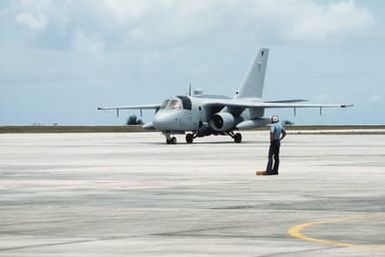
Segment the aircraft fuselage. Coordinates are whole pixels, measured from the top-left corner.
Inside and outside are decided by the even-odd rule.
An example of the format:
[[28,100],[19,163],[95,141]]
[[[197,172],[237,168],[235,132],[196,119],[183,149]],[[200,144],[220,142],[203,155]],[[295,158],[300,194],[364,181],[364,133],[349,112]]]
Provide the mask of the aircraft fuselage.
[[[165,134],[168,143],[176,139],[170,136],[173,134],[183,134],[188,131],[192,133],[187,135],[185,140],[189,143],[193,141],[191,139],[198,137],[212,135],[230,135],[237,143],[241,141],[240,134],[237,135],[232,131],[237,130],[237,125],[242,122],[245,118],[250,119],[248,112],[244,111],[244,108],[231,110],[225,107],[217,107],[207,106],[204,97],[196,97],[179,96],[165,101],[156,113],[152,122],[152,126]],[[257,126],[265,125],[268,122],[263,122],[263,124],[258,124]],[[261,113],[263,116],[263,110]]]

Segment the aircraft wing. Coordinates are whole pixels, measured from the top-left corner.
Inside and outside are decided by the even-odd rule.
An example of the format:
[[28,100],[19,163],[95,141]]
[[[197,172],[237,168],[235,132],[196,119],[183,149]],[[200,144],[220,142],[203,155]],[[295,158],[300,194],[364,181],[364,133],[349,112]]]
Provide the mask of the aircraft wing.
[[[154,109],[156,110],[160,108],[161,106],[161,104],[148,104],[146,105],[133,105],[121,106],[103,107],[98,107],[97,110],[116,110],[117,117],[119,117],[119,111],[122,110],[128,110],[133,109],[140,110],[140,111],[142,117],[142,110],[147,109]],[[151,127],[150,125],[149,127]]]
[[122,110],[135,109],[139,110],[148,109],[159,109],[161,105],[162,104],[150,104],[146,105],[132,105],[122,106],[104,107],[99,107],[96,109],[101,110]]
[[288,100],[279,100],[263,101],[265,103],[295,103],[302,102],[306,102],[309,100],[299,99],[290,99]]
[[292,101],[288,100],[280,101],[254,101],[246,99],[213,99],[212,101],[207,101],[205,105],[219,108],[219,107],[242,108],[341,108],[352,107],[354,104],[323,104],[301,103],[297,103],[301,101],[296,100]]

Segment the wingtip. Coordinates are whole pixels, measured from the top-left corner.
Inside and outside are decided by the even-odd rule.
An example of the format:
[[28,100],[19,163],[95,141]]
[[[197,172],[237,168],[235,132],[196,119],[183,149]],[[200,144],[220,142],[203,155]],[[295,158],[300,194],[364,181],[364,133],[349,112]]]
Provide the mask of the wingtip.
[[344,104],[340,106],[342,107],[340,108],[345,108],[352,107],[355,105],[353,104]]

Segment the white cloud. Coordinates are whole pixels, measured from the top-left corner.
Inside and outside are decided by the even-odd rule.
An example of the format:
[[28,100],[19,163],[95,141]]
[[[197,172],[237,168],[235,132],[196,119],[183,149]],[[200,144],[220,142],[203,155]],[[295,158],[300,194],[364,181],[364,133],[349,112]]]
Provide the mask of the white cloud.
[[294,20],[287,34],[290,39],[295,40],[322,40],[334,37],[340,37],[341,35],[352,34],[361,29],[365,28],[373,22],[373,19],[367,10],[357,7],[353,1],[335,1],[329,3],[325,6],[309,3],[303,6],[298,13],[294,16]]
[[11,1],[11,9],[15,14],[15,18],[18,25],[23,26],[32,31],[36,32],[40,32],[46,29],[47,25],[48,25],[49,11],[52,8],[50,0],[37,0],[33,1],[23,0],[18,1]]
[[18,23],[19,24],[26,27],[31,30],[34,31],[40,31],[44,30],[47,24],[47,20],[45,16],[44,15],[36,16],[33,14],[29,12],[23,12],[18,14],[17,13],[16,19]]
[[[80,42],[100,40],[104,44],[97,43],[93,46],[96,50],[108,46],[109,42],[121,45],[129,44],[142,45],[172,45],[197,41],[204,42],[208,39],[218,38],[223,41],[229,38],[241,40],[243,35],[254,35],[262,40],[269,39],[298,42],[307,41],[326,41],[332,39],[343,39],[366,29],[373,21],[371,14],[352,0],[330,1],[320,2],[297,0],[278,0],[274,1],[252,0],[197,0],[193,1],[173,0],[98,0],[68,1],[38,0],[32,1],[22,0],[12,2],[14,13],[18,24],[33,32],[47,32],[45,36],[55,37],[55,33],[62,33],[57,38],[69,41],[68,45],[79,48]],[[93,40],[83,39],[84,35],[92,35]],[[77,35],[78,31],[82,31],[82,36]]]
[[140,19],[146,15],[146,11],[150,9],[149,1],[137,0],[104,0],[100,2],[100,6],[106,13],[109,19],[110,17],[117,22],[123,23],[132,22]]
[[222,35],[245,33],[254,33],[262,38],[271,36],[287,41],[320,41],[348,37],[362,31],[373,23],[373,18],[367,10],[359,6],[352,0],[318,2],[298,0],[279,0],[275,1],[253,0],[236,1],[232,0],[200,0],[192,1],[170,0],[127,0],[103,0],[99,6],[106,18],[117,26],[122,26],[128,30],[129,40],[162,41],[172,42],[181,40],[185,41]]

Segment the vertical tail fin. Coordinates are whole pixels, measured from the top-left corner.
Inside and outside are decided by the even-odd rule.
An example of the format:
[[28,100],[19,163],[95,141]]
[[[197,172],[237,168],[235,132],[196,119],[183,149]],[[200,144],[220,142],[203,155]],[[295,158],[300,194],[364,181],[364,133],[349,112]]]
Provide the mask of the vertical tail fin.
[[254,59],[252,65],[248,71],[237,94],[234,98],[256,97],[260,98],[262,97],[264,82],[267,63],[268,55],[270,50],[266,48],[261,48],[257,55]]

